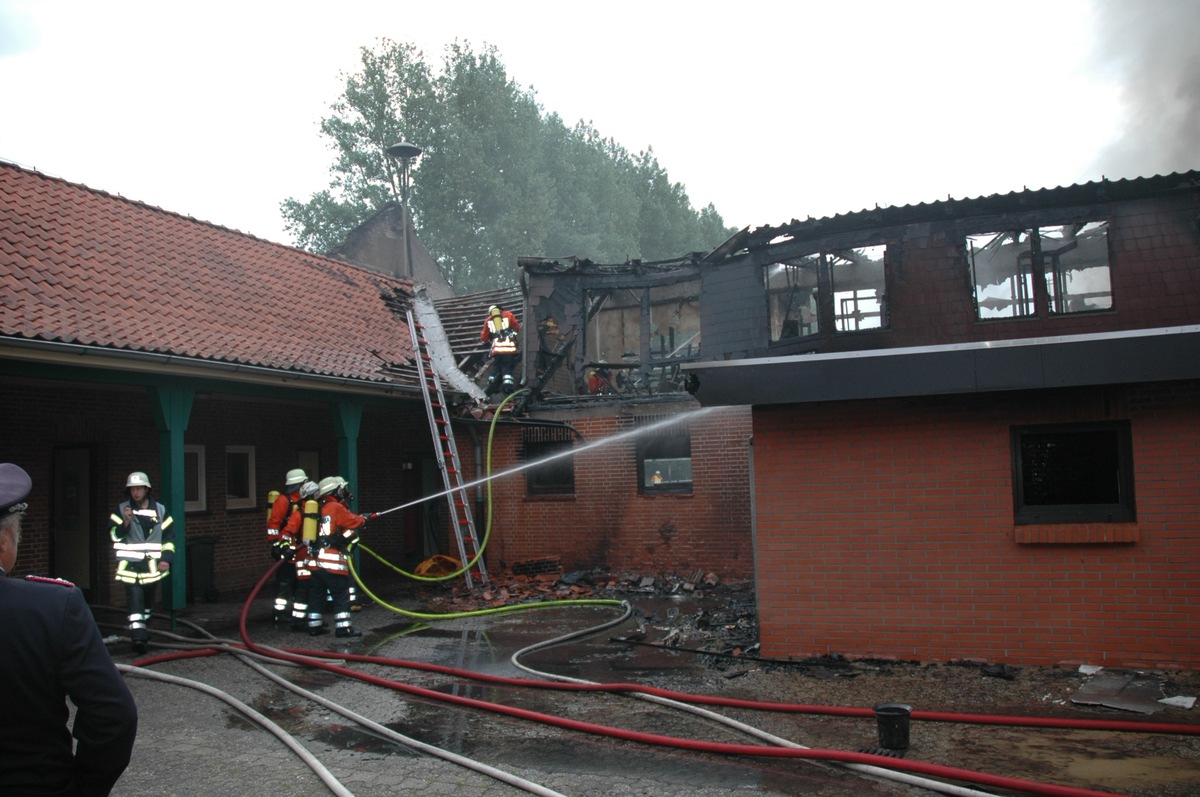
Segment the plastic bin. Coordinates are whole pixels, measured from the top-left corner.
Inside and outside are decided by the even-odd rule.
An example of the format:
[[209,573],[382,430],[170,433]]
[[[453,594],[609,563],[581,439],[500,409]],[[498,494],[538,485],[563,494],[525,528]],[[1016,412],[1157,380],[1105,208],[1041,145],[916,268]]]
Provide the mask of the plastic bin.
[[878,735],[880,747],[887,750],[907,750],[909,746],[910,720],[912,707],[906,704],[896,703],[882,703],[874,706],[874,711],[876,715]]
[[187,561],[186,588],[188,604],[194,604],[202,598],[205,602],[212,603],[218,601],[219,595],[214,585],[215,559],[215,539],[197,539],[187,542]]

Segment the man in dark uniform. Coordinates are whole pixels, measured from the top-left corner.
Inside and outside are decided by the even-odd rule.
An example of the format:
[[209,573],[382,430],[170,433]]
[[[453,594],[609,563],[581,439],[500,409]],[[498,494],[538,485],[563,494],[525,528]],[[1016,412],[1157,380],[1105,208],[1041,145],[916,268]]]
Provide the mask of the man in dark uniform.
[[[16,464],[0,462],[0,685],[0,796],[13,797],[52,795],[59,797],[106,797],[129,763],[136,735],[137,711],[134,699],[110,656],[81,591],[68,582],[51,579],[11,577],[21,539],[21,522],[32,483],[28,474]],[[77,709],[73,729],[68,729],[68,696]]]

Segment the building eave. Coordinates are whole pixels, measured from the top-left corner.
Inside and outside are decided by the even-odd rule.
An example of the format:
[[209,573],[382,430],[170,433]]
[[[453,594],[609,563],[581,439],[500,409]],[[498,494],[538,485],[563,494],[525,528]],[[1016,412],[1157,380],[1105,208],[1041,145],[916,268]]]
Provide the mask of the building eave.
[[682,367],[693,377],[693,395],[704,406],[766,405],[1078,387],[1114,384],[1200,379],[1200,325],[1174,327],[1041,338],[1015,339],[972,343],[692,363]]
[[136,351],[69,343],[18,338],[0,339],[0,359],[38,365],[97,369],[136,374],[220,380],[241,384],[282,388],[313,390],[352,395],[420,398],[419,387],[388,380],[377,381],[327,374],[318,374],[191,357],[168,353]]

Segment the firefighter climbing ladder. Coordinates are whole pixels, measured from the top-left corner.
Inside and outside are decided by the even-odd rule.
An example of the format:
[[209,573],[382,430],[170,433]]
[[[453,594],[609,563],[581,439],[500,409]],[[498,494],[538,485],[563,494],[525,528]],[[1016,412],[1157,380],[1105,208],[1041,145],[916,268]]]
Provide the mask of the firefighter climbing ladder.
[[460,467],[460,462],[440,379],[435,371],[424,326],[415,321],[413,313],[410,309],[407,314],[411,337],[417,356],[417,369],[437,456],[438,464],[443,476],[456,541],[460,559],[465,564],[474,561],[464,572],[467,587],[472,588],[474,584],[473,576],[478,578],[481,584],[488,584],[488,579],[483,560],[480,556],[476,532]]

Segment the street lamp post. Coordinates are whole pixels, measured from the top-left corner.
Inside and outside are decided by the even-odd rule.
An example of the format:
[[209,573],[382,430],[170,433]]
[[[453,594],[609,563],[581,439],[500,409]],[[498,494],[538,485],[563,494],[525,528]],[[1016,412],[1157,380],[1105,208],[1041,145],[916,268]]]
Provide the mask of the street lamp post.
[[400,171],[403,247],[404,257],[403,272],[396,276],[406,276],[410,279],[414,277],[411,253],[411,247],[408,234],[409,222],[408,203],[410,168],[412,161],[423,152],[422,148],[406,141],[402,141],[387,148],[386,153],[400,164]]

